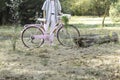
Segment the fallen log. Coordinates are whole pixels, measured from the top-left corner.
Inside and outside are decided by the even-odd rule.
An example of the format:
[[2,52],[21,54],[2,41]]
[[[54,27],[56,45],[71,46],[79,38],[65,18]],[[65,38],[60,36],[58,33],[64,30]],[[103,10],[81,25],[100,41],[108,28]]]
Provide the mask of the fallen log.
[[113,33],[105,35],[103,34],[94,34],[86,35],[82,35],[79,37],[74,38],[74,41],[77,46],[82,47],[87,47],[97,44],[101,44],[106,43],[113,42],[117,43],[118,41],[118,34],[114,32]]

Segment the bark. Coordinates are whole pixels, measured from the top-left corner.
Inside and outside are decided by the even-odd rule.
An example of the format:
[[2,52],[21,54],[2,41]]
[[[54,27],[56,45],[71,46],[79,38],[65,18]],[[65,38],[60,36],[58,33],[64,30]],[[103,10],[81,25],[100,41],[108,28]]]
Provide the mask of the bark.
[[104,34],[100,34],[86,35],[81,35],[80,37],[74,38],[74,42],[75,42],[77,46],[82,47],[88,47],[96,44],[100,44],[112,42],[116,42],[114,43],[118,42],[118,37],[117,33],[113,32],[112,34],[102,35]]

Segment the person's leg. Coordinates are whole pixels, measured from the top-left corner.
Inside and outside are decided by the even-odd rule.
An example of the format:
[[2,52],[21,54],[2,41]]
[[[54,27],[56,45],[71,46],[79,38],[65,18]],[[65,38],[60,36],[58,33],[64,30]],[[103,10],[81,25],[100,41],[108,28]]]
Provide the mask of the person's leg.
[[52,14],[51,19],[50,32],[50,39],[53,43],[54,37],[54,33],[53,32],[56,24],[55,15],[53,15]]
[[50,29],[50,33],[53,33],[54,29],[56,24],[55,15],[52,15],[51,18],[51,22]]
[[47,21],[44,25],[45,33],[47,33],[48,32],[48,28],[50,23],[48,22]]

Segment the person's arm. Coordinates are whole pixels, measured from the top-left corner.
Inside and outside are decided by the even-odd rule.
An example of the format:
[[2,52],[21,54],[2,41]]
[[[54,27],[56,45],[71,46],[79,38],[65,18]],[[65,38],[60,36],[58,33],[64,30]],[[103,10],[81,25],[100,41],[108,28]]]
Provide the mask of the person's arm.
[[61,5],[59,0],[58,1],[58,14],[61,15]]
[[45,1],[42,7],[42,10],[45,10],[46,8],[46,1]]
[[[46,1],[45,1],[42,7],[43,13],[43,17],[44,19],[46,15],[44,14],[46,14],[45,9],[46,11]],[[46,24],[46,21],[45,22]]]

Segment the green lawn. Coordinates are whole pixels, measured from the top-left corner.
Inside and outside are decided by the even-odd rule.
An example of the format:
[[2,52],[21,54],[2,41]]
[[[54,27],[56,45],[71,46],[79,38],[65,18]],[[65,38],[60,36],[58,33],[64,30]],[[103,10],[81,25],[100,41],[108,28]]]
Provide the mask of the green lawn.
[[[46,44],[39,48],[33,49],[29,49],[25,47],[24,46],[21,41],[20,37],[21,31],[24,27],[18,27],[14,32],[14,28],[9,26],[0,26],[0,79],[7,80],[120,80],[120,43],[114,44],[116,43],[107,43],[100,45],[96,45],[86,48],[76,47],[72,48],[64,47],[58,44],[57,40],[56,42],[54,43],[58,45],[50,46]],[[101,18],[93,17],[72,17],[70,23],[73,24],[77,25],[79,30],[81,34],[108,34],[112,32],[116,32],[120,37],[120,31],[119,24],[114,24],[109,21],[109,18],[107,18],[108,22],[106,24],[107,26],[103,28],[100,27]],[[17,35],[16,48],[15,52],[12,50],[13,46],[13,42],[14,42],[12,38],[15,35]]]

